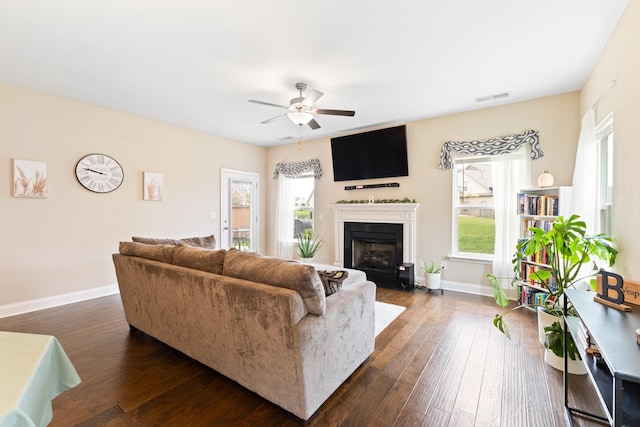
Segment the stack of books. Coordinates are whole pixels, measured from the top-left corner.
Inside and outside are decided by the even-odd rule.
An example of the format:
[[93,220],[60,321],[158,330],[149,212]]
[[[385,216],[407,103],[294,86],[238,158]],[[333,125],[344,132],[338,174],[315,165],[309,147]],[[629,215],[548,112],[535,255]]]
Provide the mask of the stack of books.
[[578,321],[578,329],[575,335],[575,342],[578,347],[584,350],[595,359],[597,363],[602,362],[602,357],[600,351],[596,342],[591,336],[589,332],[584,325],[582,321]]

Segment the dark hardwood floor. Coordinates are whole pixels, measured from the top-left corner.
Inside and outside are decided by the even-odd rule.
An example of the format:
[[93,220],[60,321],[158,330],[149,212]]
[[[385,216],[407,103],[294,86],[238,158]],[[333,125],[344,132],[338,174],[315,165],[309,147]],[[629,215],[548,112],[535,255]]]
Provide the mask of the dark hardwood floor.
[[[401,315],[377,337],[375,351],[371,358],[346,381],[320,409],[310,426],[545,426],[567,426],[563,406],[562,375],[542,362],[543,349],[537,341],[536,319],[533,312],[518,310],[509,318],[513,339],[507,341],[491,324],[497,308],[490,298],[445,291],[444,295],[423,291],[404,292],[378,288],[377,300],[408,307]],[[51,426],[294,426],[298,424],[283,410],[206,367],[146,335],[129,333],[118,294],[27,314],[0,319],[0,330],[53,335],[58,338],[80,375],[82,384],[54,399],[54,416]],[[572,376],[571,401],[575,406],[600,411],[597,397],[586,376]],[[577,426],[600,425],[573,417]]]

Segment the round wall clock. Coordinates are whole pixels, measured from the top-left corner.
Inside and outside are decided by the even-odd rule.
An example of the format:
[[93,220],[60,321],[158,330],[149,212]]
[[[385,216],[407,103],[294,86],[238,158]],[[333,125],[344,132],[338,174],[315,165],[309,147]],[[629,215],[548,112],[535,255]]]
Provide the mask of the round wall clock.
[[107,155],[94,153],[85,156],[78,161],[75,172],[79,183],[88,190],[98,193],[107,193],[115,190],[122,184],[124,177],[124,173],[120,164],[114,159]]

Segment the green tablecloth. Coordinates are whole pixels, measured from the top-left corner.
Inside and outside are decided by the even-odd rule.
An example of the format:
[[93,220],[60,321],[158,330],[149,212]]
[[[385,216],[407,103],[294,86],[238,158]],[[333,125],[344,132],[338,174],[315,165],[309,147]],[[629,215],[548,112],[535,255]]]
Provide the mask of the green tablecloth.
[[52,408],[51,401],[61,393],[74,387],[81,382],[75,369],[56,338],[52,336],[6,332],[0,332],[0,427],[45,426],[52,420]]

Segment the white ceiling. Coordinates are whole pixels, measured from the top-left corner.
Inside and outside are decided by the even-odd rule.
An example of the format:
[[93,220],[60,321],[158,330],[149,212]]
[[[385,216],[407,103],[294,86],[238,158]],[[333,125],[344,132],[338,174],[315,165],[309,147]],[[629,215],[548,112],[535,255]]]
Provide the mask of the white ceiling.
[[[580,90],[627,4],[627,0],[316,0],[0,0],[0,81],[31,88],[237,140],[265,146],[353,132],[357,129],[398,123],[573,91]],[[269,124],[259,123],[284,112],[276,108],[247,102],[250,98],[285,105],[296,95],[295,82],[304,82],[325,94],[315,105],[319,108],[356,110],[356,117],[316,116],[321,128],[298,127],[285,117]],[[478,103],[475,98],[509,91],[508,99]]]

